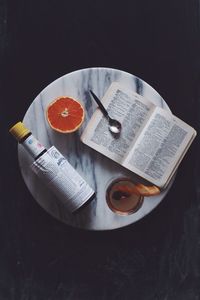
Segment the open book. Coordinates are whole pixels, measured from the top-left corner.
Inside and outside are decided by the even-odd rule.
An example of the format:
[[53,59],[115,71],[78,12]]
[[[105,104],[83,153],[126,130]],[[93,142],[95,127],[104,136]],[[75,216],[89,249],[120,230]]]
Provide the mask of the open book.
[[104,96],[102,102],[111,117],[121,122],[122,126],[122,130],[119,137],[115,137],[108,129],[108,122],[98,107],[81,136],[82,142],[128,169],[153,184],[161,188],[166,187],[196,135],[196,131],[194,129],[171,113],[155,105],[150,101],[142,96],[114,82],[111,85]]

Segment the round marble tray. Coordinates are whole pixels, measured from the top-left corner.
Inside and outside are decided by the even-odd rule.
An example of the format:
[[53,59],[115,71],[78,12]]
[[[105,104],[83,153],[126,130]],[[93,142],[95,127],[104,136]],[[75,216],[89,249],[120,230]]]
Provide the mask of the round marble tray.
[[[18,152],[20,168],[25,182],[28,188],[35,199],[47,212],[56,218],[74,227],[92,230],[108,230],[122,227],[135,222],[151,212],[164,198],[170,187],[163,192],[158,196],[154,196],[149,198],[145,198],[142,207],[134,214],[127,216],[121,216],[114,213],[108,208],[105,198],[105,191],[111,180],[121,177],[133,177],[132,173],[100,154],[80,142],[80,135],[97,106],[88,93],[89,89],[94,90],[97,95],[101,98],[113,81],[119,82],[131,89],[153,101],[156,105],[161,106],[169,110],[168,106],[158,93],[149,85],[137,77],[123,71],[107,68],[89,68],[76,71],[68,74],[58,79],[46,87],[35,99],[30,106],[25,115],[23,120],[26,125],[38,139],[42,143],[48,148],[53,145],[55,145],[96,192],[96,198],[84,209],[78,214],[74,216],[67,212],[60,201],[46,188],[30,170],[30,166],[32,159],[19,144]],[[65,135],[57,133],[50,128],[45,118],[45,111],[48,104],[54,99],[62,95],[71,96],[78,99],[83,103],[86,113],[85,121],[81,128],[75,133]]]

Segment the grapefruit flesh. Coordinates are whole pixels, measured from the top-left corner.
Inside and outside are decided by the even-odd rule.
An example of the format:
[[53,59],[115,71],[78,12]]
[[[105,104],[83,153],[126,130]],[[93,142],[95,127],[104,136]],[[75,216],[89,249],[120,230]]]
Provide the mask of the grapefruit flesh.
[[56,99],[52,102],[51,102],[47,108],[47,119],[49,124],[51,128],[59,132],[64,133],[68,133],[76,131],[81,125],[83,123],[84,117],[85,116],[83,107],[80,102],[70,97],[66,97],[64,96]]

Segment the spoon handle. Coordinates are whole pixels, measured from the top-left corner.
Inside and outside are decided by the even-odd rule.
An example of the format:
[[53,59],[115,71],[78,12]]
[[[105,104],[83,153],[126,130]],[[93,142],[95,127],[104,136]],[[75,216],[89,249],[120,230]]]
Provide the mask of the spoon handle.
[[98,97],[90,90],[90,92],[96,102],[104,115],[104,116],[108,118],[109,116],[107,111],[103,105]]

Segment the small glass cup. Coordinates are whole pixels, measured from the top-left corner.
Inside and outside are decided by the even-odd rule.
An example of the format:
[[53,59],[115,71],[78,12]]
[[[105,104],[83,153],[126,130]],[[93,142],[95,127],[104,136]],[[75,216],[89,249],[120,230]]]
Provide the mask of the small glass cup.
[[112,211],[120,215],[126,216],[134,213],[139,210],[143,203],[144,197],[136,194],[132,191],[135,184],[130,178],[119,178],[114,180],[109,184],[109,185],[106,191],[106,200],[109,207]]

